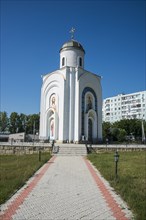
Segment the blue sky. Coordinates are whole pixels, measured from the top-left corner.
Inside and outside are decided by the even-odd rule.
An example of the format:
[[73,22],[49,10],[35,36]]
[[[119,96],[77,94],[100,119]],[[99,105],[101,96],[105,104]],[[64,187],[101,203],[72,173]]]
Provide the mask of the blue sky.
[[41,75],[59,69],[59,51],[64,42],[70,40],[69,30],[74,26],[76,30],[75,35],[75,40],[79,41],[83,46],[86,52],[85,59],[85,69],[102,76],[102,82],[103,98],[114,96],[120,93],[131,93],[146,90],[145,79],[145,1],[140,0],[134,1],[49,1],[32,1],[34,0],[26,1],[8,1],[6,0],[1,2],[1,55],[0,84],[1,88],[0,93],[0,110],[5,111],[9,114],[14,111],[27,114],[39,113],[40,109],[40,94],[42,82]]

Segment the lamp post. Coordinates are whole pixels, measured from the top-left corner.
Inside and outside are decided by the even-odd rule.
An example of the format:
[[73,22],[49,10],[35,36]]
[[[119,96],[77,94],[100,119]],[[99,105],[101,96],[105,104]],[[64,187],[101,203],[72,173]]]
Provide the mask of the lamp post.
[[108,144],[109,139],[108,141],[108,138],[106,138],[106,148]]
[[41,160],[41,147],[39,147],[39,163]]
[[115,178],[117,181],[118,173],[118,168],[117,170],[118,166],[119,156],[117,149],[114,155],[115,163]]
[[33,143],[34,145],[35,137],[35,122],[34,120],[33,129]]

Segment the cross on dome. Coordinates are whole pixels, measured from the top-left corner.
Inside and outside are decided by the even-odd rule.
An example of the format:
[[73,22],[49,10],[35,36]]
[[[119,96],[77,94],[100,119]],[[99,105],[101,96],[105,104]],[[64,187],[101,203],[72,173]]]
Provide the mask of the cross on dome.
[[74,37],[75,28],[72,27],[69,33],[71,33],[71,38],[73,41]]

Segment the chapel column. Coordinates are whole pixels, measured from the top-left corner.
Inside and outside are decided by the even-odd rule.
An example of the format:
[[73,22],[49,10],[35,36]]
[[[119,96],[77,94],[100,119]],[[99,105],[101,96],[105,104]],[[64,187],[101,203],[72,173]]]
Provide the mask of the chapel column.
[[74,139],[74,119],[75,103],[75,73],[74,69],[76,68],[70,67],[70,97],[69,104],[70,108],[69,117],[69,142],[72,142]]
[[79,90],[78,75],[78,68],[76,68],[75,77],[75,111],[74,115],[75,113],[74,122],[74,138],[75,142],[79,142]]

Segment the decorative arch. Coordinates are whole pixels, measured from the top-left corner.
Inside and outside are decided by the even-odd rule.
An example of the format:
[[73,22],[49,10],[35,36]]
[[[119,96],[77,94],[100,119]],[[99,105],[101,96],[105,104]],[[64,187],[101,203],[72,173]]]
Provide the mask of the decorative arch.
[[84,106],[84,111],[87,113],[90,109],[94,109],[95,111],[95,99],[92,93],[91,92],[87,92],[85,95],[84,101],[85,99]]
[[82,93],[82,111],[85,111],[85,109],[83,109],[85,105],[85,97],[86,93],[90,92],[93,96],[95,100],[95,110],[97,113],[97,97],[95,92],[92,88],[88,87],[85,87]]
[[97,115],[95,111],[96,110],[90,109],[86,115],[85,113],[85,123],[86,127],[85,128],[85,132],[87,140],[91,143],[97,140]]
[[[61,127],[59,127],[62,122],[62,118],[59,117],[62,111],[63,103],[62,105],[63,101],[62,90],[64,90],[64,82],[65,78],[62,73],[58,71],[55,71],[42,77],[43,79],[43,84],[41,90],[41,99],[40,118],[40,135],[41,139],[46,139],[47,141],[50,137],[50,125],[51,119],[52,119],[52,121],[54,117],[54,122],[55,136],[54,140],[58,140],[58,138],[62,139],[62,134],[59,129]],[[56,100],[52,102],[52,99],[55,94],[55,96]],[[51,115],[53,117],[51,118],[50,118]],[[55,103],[55,107],[54,105]]]
[[[82,124],[81,128],[82,126],[81,132],[82,130],[82,134],[84,137],[85,129],[85,114],[87,114],[91,109],[95,111],[97,115],[97,97],[95,92],[92,88],[88,87],[85,87],[82,93]],[[88,93],[90,98],[91,96],[93,100],[91,100],[90,107],[89,105],[88,107],[86,102],[88,95],[87,97]]]
[[58,123],[59,125],[58,118],[58,96],[55,91],[55,90],[51,89],[53,90],[50,89],[48,92],[46,102],[47,103],[45,115],[46,127],[46,135],[47,139],[52,140],[56,140],[58,137]]
[[47,111],[46,115],[47,127],[47,136],[49,140],[55,140],[57,138],[58,134],[57,135],[58,125],[58,119],[56,111],[52,108],[51,108]]

